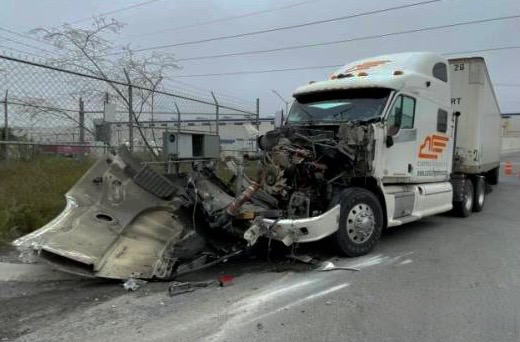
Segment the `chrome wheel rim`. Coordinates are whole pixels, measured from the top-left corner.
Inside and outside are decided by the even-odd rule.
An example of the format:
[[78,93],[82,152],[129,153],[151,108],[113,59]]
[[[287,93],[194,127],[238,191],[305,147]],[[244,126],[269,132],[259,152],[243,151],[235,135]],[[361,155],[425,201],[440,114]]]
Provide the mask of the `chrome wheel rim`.
[[352,207],[347,217],[346,227],[348,236],[351,241],[356,244],[361,244],[367,241],[371,237],[374,232],[375,228],[375,219],[373,211],[367,204],[361,203]]

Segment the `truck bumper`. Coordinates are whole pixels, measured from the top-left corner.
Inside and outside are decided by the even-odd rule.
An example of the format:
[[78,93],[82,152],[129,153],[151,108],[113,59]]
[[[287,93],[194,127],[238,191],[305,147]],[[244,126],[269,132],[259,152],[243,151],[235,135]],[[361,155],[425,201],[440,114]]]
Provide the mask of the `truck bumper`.
[[336,232],[338,228],[340,212],[340,206],[339,204],[319,216],[297,219],[284,219],[276,220],[263,218],[255,221],[251,227],[244,233],[244,238],[252,245],[257,241],[258,237],[263,236],[283,242],[287,247],[296,242],[301,243],[317,241],[322,239]]

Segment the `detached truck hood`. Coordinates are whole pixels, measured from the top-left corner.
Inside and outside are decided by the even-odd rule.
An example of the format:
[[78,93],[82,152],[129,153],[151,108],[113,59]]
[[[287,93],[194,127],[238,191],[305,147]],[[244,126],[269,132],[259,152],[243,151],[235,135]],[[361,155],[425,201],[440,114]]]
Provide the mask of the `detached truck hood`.
[[175,247],[192,233],[181,221],[178,215],[180,204],[177,187],[167,179],[135,161],[126,150],[120,150],[118,155],[111,155],[101,159],[66,193],[67,204],[63,212],[52,221],[35,232],[17,239],[13,244],[22,250],[31,249],[37,251],[44,259],[65,270],[92,276],[121,279],[132,277],[143,278],[168,278],[176,261],[172,256]]

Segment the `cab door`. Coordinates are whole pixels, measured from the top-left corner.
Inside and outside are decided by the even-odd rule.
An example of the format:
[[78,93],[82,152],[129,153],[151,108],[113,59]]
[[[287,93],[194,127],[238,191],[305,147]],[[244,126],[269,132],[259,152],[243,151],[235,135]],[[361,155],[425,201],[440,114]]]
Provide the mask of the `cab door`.
[[405,94],[398,94],[395,97],[387,115],[386,122],[387,135],[386,142],[385,161],[383,171],[383,181],[386,183],[408,183],[412,181],[417,164],[416,152],[417,146],[417,129],[415,126],[416,98]]

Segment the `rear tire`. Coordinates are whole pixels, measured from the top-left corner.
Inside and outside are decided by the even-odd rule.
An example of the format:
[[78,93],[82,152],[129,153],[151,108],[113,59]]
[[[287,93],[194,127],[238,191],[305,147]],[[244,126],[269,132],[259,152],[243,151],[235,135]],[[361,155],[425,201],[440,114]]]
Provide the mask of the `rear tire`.
[[486,191],[486,182],[484,177],[478,176],[473,180],[474,189],[473,212],[481,212],[483,209],[485,201]]
[[383,211],[378,199],[372,192],[362,188],[353,187],[345,190],[340,194],[339,202],[341,206],[338,230],[334,235],[336,244],[340,252],[347,256],[352,257],[364,255],[373,250],[379,239],[383,228]]
[[474,196],[474,189],[472,181],[467,179],[464,183],[464,188],[462,196],[462,202],[454,202],[454,209],[457,216],[464,217],[468,217],[471,213],[473,208]]
[[487,172],[485,176],[486,178],[487,183],[491,185],[497,185],[499,181],[500,167],[497,167]]

